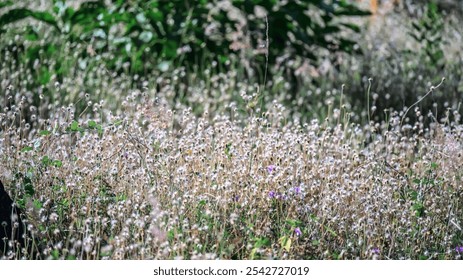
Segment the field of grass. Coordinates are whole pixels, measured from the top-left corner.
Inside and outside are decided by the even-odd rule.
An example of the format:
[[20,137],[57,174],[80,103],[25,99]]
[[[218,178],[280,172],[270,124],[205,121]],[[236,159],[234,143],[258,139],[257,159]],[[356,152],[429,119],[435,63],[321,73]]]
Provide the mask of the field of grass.
[[[375,79],[353,78],[348,85],[349,74],[361,75],[344,64],[339,79],[331,79],[318,87],[306,83],[300,86],[299,97],[288,102],[290,87],[283,76],[274,75],[267,85],[242,80],[239,67],[223,73],[205,70],[198,74],[179,67],[153,77],[140,78],[124,74],[113,75],[103,66],[96,66],[90,71],[78,69],[60,82],[52,77],[50,83],[38,90],[28,90],[24,85],[32,75],[28,70],[17,66],[13,56],[6,55],[2,61],[0,107],[0,178],[13,199],[24,214],[31,245],[39,248],[40,259],[461,259],[463,254],[463,130],[459,103],[461,78],[436,76],[424,78],[438,82],[422,83],[424,91],[418,88],[401,108],[385,108],[381,82],[372,86]],[[380,68],[381,60],[368,64],[360,58],[349,58],[359,68],[377,70],[388,90],[409,89],[401,84],[408,72],[404,70],[390,76],[395,71]],[[439,102],[447,90],[452,97],[442,113],[426,109],[421,106],[430,101]],[[0,253],[4,259],[31,259],[26,247],[23,252],[13,249]],[[361,104],[350,98],[352,89],[360,96]]]

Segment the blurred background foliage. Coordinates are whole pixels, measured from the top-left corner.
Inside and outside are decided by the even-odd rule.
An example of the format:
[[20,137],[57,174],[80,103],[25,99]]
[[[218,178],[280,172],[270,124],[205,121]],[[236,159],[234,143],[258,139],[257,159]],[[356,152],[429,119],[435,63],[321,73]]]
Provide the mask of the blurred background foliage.
[[[358,1],[335,1],[310,0],[302,1],[264,0],[164,1],[155,0],[143,1],[104,0],[96,1],[0,1],[1,90],[6,94],[2,105],[7,106],[24,99],[38,108],[42,115],[46,115],[48,106],[76,105],[77,115],[89,106],[89,102],[80,102],[88,92],[93,103],[105,101],[118,110],[130,89],[153,90],[164,97],[177,109],[193,105],[195,113],[201,114],[206,110],[219,112],[235,106],[248,109],[265,108],[275,100],[287,104],[297,119],[324,118],[331,107],[340,100],[341,83],[346,85],[344,104],[358,121],[367,120],[366,113],[377,119],[385,118],[384,110],[391,108],[398,110],[413,103],[444,76],[448,79],[443,90],[433,94],[433,98],[420,104],[423,111],[445,112],[448,108],[459,111],[459,100],[463,87],[461,80],[462,66],[461,52],[451,50],[461,42],[461,19],[456,6],[437,4],[427,1],[390,1],[400,3],[387,14],[371,15],[369,8]],[[366,110],[367,104],[374,106],[373,111]],[[369,77],[373,78],[372,84],[367,83]]]
[[[124,62],[130,62],[129,69],[131,74],[148,74],[155,66],[165,71],[172,65],[176,67],[185,65],[191,67],[200,63],[206,64],[214,59],[223,64],[229,60],[229,56],[244,51],[247,60],[257,59],[262,69],[262,56],[256,55],[269,52],[270,63],[274,63],[276,58],[284,53],[288,56],[301,56],[317,60],[312,47],[318,47],[334,51],[338,50],[352,52],[355,42],[340,34],[343,28],[348,28],[357,32],[361,29],[356,25],[335,20],[341,17],[349,16],[368,15],[369,12],[360,10],[355,6],[344,1],[334,1],[330,4],[325,1],[272,1],[250,0],[224,1],[84,1],[76,8],[67,5],[65,1],[53,1],[53,11],[39,11],[23,7],[10,9],[0,17],[0,23],[4,34],[8,24],[30,17],[54,27],[52,35],[60,37],[59,42],[52,42],[35,48],[28,53],[29,58],[36,57],[39,47],[46,53],[54,54],[52,49],[59,49],[58,43],[84,43],[98,53],[112,52],[113,56],[105,62],[110,70],[120,71]],[[36,41],[45,38],[30,23],[23,34],[27,41]],[[1,4],[2,9],[14,4],[12,0]],[[267,34],[272,43],[267,46]]]

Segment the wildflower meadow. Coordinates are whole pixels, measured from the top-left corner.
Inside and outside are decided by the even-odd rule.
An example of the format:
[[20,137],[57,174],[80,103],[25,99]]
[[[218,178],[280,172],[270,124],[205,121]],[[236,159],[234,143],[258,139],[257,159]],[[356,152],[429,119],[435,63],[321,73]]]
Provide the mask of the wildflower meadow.
[[10,222],[13,230],[24,226],[23,245],[8,234],[3,240],[1,259],[119,260],[124,259],[327,260],[352,259],[399,260],[408,259],[459,260],[463,254],[463,134],[461,100],[463,92],[462,13],[459,7],[424,1],[384,1],[372,11],[366,1],[231,1],[200,1],[196,4],[179,1],[31,1],[0,1],[0,179],[21,215],[21,222],[2,221],[1,232]]

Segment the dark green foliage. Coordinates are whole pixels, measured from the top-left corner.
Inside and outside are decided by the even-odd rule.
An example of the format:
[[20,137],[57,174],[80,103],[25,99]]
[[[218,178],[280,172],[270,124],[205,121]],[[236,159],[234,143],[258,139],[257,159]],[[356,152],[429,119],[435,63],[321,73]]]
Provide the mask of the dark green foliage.
[[17,9],[13,9],[7,12],[0,17],[0,26],[4,26],[10,23],[11,23],[30,17],[46,23],[51,25],[58,29],[57,23],[53,15],[47,12],[33,11],[30,10],[25,8],[19,8]]
[[[370,14],[344,1],[287,1],[235,0],[226,5],[217,1],[200,1],[193,4],[189,1],[123,1],[113,0],[110,6],[105,6],[105,1],[98,0],[84,2],[75,10],[62,1],[53,1],[53,9],[52,13],[24,8],[11,9],[0,17],[1,30],[5,31],[8,24],[30,17],[53,26],[60,39],[53,41],[35,31],[32,23],[22,35],[25,40],[36,41],[44,37],[45,43],[33,45],[25,51],[26,58],[30,61],[40,58],[44,60],[53,58],[55,52],[68,42],[83,58],[97,54],[112,53],[104,58],[104,62],[108,69],[121,72],[123,63],[129,63],[131,74],[145,75],[156,69],[167,70],[170,65],[184,66],[195,70],[198,63],[201,67],[210,67],[209,63],[214,60],[223,66],[233,56],[243,58],[249,61],[248,73],[252,76],[255,70],[262,74],[267,66],[266,59],[270,65],[274,65],[278,57],[307,58],[316,61],[316,49],[323,49],[337,51],[353,52],[355,43],[340,33],[347,28],[357,33],[360,29],[355,25],[338,20],[346,16],[362,16]],[[45,65],[36,73],[38,84],[44,85],[49,82],[52,74],[57,74],[58,78],[70,71],[61,63],[47,63],[55,65],[53,70]],[[89,46],[84,50],[76,48],[76,42]],[[11,3],[5,2],[0,7],[7,7]],[[39,53],[46,54],[42,58]]]

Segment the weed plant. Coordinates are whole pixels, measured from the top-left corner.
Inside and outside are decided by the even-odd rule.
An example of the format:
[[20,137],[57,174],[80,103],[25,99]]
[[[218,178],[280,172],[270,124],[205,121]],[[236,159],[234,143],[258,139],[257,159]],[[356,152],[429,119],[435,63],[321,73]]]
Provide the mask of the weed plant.
[[[435,122],[427,128],[422,122],[409,123],[405,112],[388,112],[388,121],[365,126],[353,122],[343,104],[333,104],[325,120],[302,123],[288,118],[288,111],[276,101],[265,113],[244,107],[248,116],[234,114],[234,107],[227,113],[211,115],[206,110],[201,117],[196,117],[190,109],[175,111],[153,90],[132,92],[122,103],[120,112],[115,114],[100,101],[90,105],[93,114],[75,115],[74,107],[50,107],[51,117],[44,119],[38,114],[29,121],[24,121],[23,112],[37,109],[21,105],[6,106],[1,114],[0,159],[2,179],[7,190],[25,213],[28,229],[41,249],[41,257],[47,259],[461,259],[462,229],[462,127],[458,121]],[[407,113],[422,119],[421,111],[416,107]],[[15,258],[15,252],[4,252],[4,258]]]

